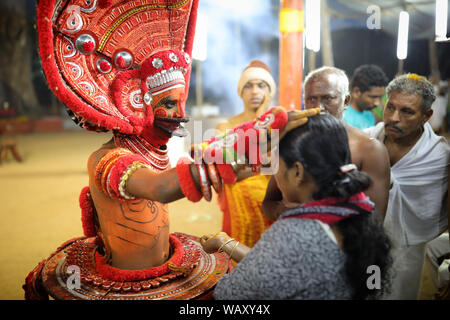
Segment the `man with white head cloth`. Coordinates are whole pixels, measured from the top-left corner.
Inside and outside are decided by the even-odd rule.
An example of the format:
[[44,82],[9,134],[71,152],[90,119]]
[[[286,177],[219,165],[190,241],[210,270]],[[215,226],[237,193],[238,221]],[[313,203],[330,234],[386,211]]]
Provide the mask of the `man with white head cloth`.
[[[263,214],[261,208],[262,203],[270,176],[264,175],[257,175],[249,170],[242,170],[239,176],[248,178],[234,184],[224,184],[218,195],[219,204],[223,214],[223,219],[222,230],[234,238],[247,246],[252,247],[259,239],[262,233],[270,226],[271,222]],[[237,87],[237,93],[242,98],[244,105],[244,111],[222,123],[217,126],[217,130],[223,132],[256,118],[267,110],[276,92],[276,85],[269,68],[264,62],[254,59],[242,72]]]
[[237,93],[242,98],[244,105],[244,111],[241,113],[221,123],[217,126],[217,130],[223,132],[227,129],[232,129],[241,124],[255,119],[267,110],[276,92],[276,85],[269,68],[264,62],[255,59],[251,61],[249,65],[242,71],[237,87]]

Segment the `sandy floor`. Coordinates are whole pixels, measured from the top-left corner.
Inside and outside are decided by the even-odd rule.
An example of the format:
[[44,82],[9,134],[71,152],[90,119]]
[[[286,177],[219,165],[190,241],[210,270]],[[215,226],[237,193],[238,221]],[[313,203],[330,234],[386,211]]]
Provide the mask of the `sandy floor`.
[[[88,184],[86,162],[90,154],[110,138],[109,134],[92,133],[80,130],[53,133],[29,134],[15,136],[24,159],[24,163],[18,163],[10,156],[0,167],[0,216],[2,220],[0,227],[0,300],[23,299],[23,291],[21,287],[27,274],[43,259],[47,258],[60,244],[71,238],[83,235],[78,204],[78,197],[82,188]],[[200,236],[206,233],[214,233],[220,230],[222,214],[214,198],[210,203],[203,200],[195,205],[183,199],[169,205],[171,224],[171,232],[177,231]]]

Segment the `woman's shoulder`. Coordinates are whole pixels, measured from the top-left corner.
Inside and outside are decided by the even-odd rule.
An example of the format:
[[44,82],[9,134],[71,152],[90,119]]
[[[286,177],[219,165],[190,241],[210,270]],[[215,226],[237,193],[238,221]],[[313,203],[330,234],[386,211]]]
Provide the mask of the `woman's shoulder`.
[[[342,272],[346,259],[346,255],[330,237],[317,220],[300,218],[287,218],[285,219],[277,220],[262,236],[260,245],[260,253],[264,253],[268,255],[273,259],[277,259],[276,266],[281,265],[288,270],[294,278],[303,281],[307,278],[311,281],[322,285],[326,288],[336,286],[340,288],[345,282]],[[323,293],[317,293],[319,298]]]
[[271,240],[283,241],[287,245],[297,250],[301,250],[303,251],[311,246],[334,246],[338,249],[324,229],[322,227],[319,222],[313,219],[309,219],[289,217],[279,219],[262,235]]

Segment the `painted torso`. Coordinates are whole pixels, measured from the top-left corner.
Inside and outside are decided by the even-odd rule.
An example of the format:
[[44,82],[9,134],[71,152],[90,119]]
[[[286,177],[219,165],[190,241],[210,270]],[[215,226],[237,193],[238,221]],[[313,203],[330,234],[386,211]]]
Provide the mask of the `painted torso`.
[[113,143],[103,146],[91,155],[88,162],[89,182],[91,195],[95,205],[99,222],[101,236],[111,255],[111,265],[116,268],[132,270],[147,268],[160,265],[166,261],[169,255],[169,218],[167,205],[155,201],[140,199],[126,201],[114,199],[106,195],[95,186],[94,179],[95,166],[102,156],[115,147]]

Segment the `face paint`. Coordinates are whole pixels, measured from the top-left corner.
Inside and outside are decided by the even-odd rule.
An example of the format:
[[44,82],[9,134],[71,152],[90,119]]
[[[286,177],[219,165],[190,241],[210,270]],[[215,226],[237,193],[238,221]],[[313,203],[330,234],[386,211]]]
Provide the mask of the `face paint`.
[[158,52],[143,63],[141,70],[141,90],[146,111],[146,120],[142,136],[149,142],[153,144],[160,145],[167,143],[172,136],[185,137],[189,132],[183,128],[182,123],[186,122],[190,119],[185,116],[184,108],[186,99],[186,81],[185,76],[190,64],[190,59],[189,55],[183,52],[175,50]]
[[168,135],[173,136],[171,135],[182,137],[187,135],[188,131],[184,129],[181,123],[189,121],[189,117],[185,117],[184,107],[185,99],[185,89],[183,85],[166,91],[155,96],[153,101],[152,108],[154,116],[154,126]]

